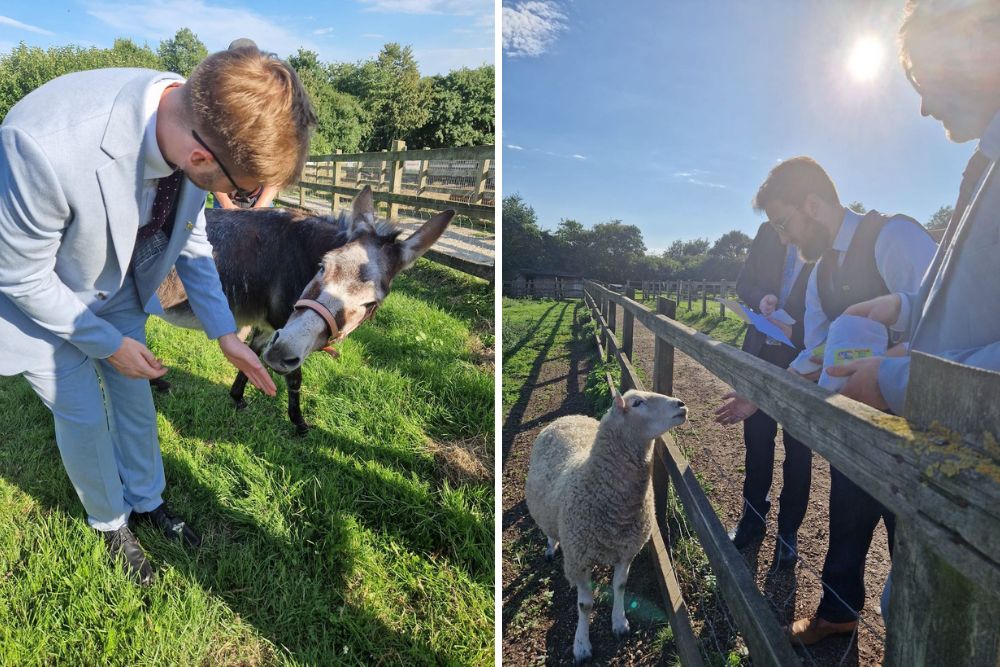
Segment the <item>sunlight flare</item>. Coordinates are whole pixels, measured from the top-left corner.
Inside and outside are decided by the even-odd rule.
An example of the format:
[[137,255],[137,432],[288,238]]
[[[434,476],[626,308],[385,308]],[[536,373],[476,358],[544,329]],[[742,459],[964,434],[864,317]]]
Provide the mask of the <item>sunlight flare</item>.
[[883,45],[875,36],[868,34],[857,39],[851,49],[848,61],[848,69],[853,79],[859,82],[866,82],[875,78],[880,70],[885,58],[885,50]]

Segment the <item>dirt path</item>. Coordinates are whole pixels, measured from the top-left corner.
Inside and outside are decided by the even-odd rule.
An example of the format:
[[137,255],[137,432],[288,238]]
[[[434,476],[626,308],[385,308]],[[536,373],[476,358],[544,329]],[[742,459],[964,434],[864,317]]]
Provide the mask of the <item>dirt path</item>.
[[[576,595],[563,576],[561,557],[549,562],[544,557],[545,539],[526,511],[523,492],[531,444],[541,429],[559,416],[589,412],[589,403],[583,391],[594,353],[593,343],[581,330],[578,318],[586,312],[582,305],[574,309],[574,338],[567,346],[550,346],[538,361],[516,404],[512,408],[503,426],[503,521],[502,525],[503,625],[503,661],[504,665],[573,664],[572,646],[576,623]],[[626,606],[632,629],[629,638],[620,641],[613,638],[610,628],[609,572],[595,572],[596,603],[590,626],[595,664],[622,665],[674,664],[672,642],[657,637],[669,631],[649,561],[643,553],[636,559],[627,586]]]
[[[676,351],[674,393],[689,406],[689,424],[673,431],[674,438],[684,449],[725,526],[729,528],[736,524],[741,513],[744,452],[741,426],[722,427],[713,421],[713,411],[722,403],[721,396],[731,388],[686,355]],[[829,465],[821,456],[814,454],[812,484],[808,510],[798,536],[801,561],[793,573],[768,576],[773,550],[778,495],[782,486],[783,447],[776,447],[772,505],[767,535],[761,544],[748,546],[744,554],[760,588],[771,602],[781,623],[813,614],[819,602],[821,590],[820,577],[828,541],[828,500],[830,484]],[[805,665],[877,665],[883,656],[884,627],[879,612],[879,599],[889,567],[886,531],[880,523],[869,553],[866,570],[867,598],[856,645],[848,637],[828,639],[807,651],[798,649]],[[633,359],[645,378],[652,377],[654,337],[645,327],[636,322]]]

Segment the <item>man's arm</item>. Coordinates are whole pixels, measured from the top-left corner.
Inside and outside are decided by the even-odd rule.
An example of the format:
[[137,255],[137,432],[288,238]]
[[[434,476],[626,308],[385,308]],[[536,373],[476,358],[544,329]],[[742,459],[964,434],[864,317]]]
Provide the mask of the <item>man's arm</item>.
[[[890,409],[897,415],[903,412],[911,358],[907,356],[896,358],[884,358],[878,370],[878,387]],[[1000,340],[980,347],[934,353],[935,356],[987,370],[1000,371]]]
[[108,358],[121,347],[123,337],[114,326],[93,313],[54,272],[57,253],[61,245],[63,232],[73,216],[46,155],[34,140],[16,128],[4,127],[0,130],[0,193],[0,291],[40,327],[71,343],[91,358]]
[[270,185],[265,185],[260,196],[253,206],[253,208],[266,208],[271,206],[275,197],[277,196],[279,190],[275,187]]
[[776,248],[782,248],[780,241],[768,223],[763,223],[760,227],[751,245],[749,252],[737,278],[736,287],[737,294],[742,301],[753,310],[758,310],[761,301],[767,294],[776,294],[779,288],[774,285],[773,276],[777,275],[773,263],[783,263],[783,257],[777,257]]
[[234,366],[245,374],[255,386],[271,396],[275,395],[276,389],[272,380],[254,353],[236,335],[236,323],[223,291],[213,256],[213,249],[207,237],[205,216],[203,208],[199,213],[190,237],[175,264],[179,278],[183,284],[193,311],[210,339],[216,339],[226,357]]

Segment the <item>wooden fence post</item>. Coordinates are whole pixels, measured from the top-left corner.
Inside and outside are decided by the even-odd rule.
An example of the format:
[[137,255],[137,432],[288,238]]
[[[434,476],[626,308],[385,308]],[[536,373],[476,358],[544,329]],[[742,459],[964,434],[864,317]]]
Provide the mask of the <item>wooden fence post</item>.
[[[915,522],[900,522],[896,526],[890,602],[887,620],[886,667],[916,665],[1000,665],[1000,592],[975,585],[968,577],[968,563],[947,562],[935,548],[936,540],[929,539]],[[927,428],[935,421],[973,441],[958,446],[984,446],[989,455],[989,437],[994,446],[1000,436],[1000,406],[995,400],[983,401],[984,396],[994,395],[1000,380],[1000,374],[970,367],[916,352],[912,356],[904,413],[915,428]],[[994,451],[990,458],[999,459]]]
[[[672,396],[673,388],[674,347],[659,336],[655,336],[653,376],[652,391]],[[654,504],[658,525],[663,525],[666,513],[669,477],[665,468],[658,459],[654,456],[653,471]],[[676,316],[676,302],[660,296],[657,300],[657,313],[672,319]]]
[[707,281],[702,278],[701,285],[702,311],[702,315],[707,314]]
[[[608,320],[608,305],[609,301],[603,291],[600,296],[600,312],[606,324]],[[602,347],[606,350],[608,346],[607,343],[607,331],[602,327],[601,330],[601,341]]]
[[693,281],[688,279],[687,284],[687,292],[688,310],[692,310],[692,301]]
[[[404,161],[398,156],[391,161],[391,167],[389,174],[388,192],[395,194],[401,193],[402,187]],[[389,202],[388,207],[388,220],[396,220],[398,217],[399,204],[393,202]],[[392,142],[391,149],[393,152],[406,151],[406,142],[397,139]]]
[[[719,298],[724,299],[728,298],[728,288],[727,281],[723,279],[720,282],[720,289]],[[720,303],[720,317],[725,317],[725,305]]]
[[[616,318],[617,304],[608,298],[608,313],[607,322],[610,335],[614,334],[616,330]],[[609,345],[607,349],[607,354],[609,362],[612,358],[612,353]]]
[[[332,184],[335,189],[341,186],[341,163],[334,158],[332,177]],[[336,216],[340,195],[336,190],[332,193],[331,202],[331,213]],[[339,155],[342,153],[342,149],[336,149],[335,153]]]
[[472,198],[472,203],[483,203],[485,188],[489,173],[491,161],[488,159],[484,159],[479,162],[477,173],[477,179],[474,194]]
[[[633,340],[634,315],[626,309],[623,309],[622,340],[622,352],[631,362],[632,358]],[[626,289],[626,296],[634,300],[635,298],[635,289],[630,287]]]

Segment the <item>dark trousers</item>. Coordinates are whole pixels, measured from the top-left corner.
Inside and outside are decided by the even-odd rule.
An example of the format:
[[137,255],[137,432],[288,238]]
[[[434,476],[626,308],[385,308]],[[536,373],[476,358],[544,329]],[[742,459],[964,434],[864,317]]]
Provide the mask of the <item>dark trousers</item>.
[[831,474],[829,546],[822,573],[823,592],[817,615],[830,622],[844,622],[855,620],[865,601],[864,566],[874,531],[880,519],[885,519],[891,558],[894,534],[894,515],[876,500],[831,465]]
[[[777,422],[762,411],[758,411],[744,421],[744,440],[746,448],[743,496],[748,507],[744,507],[744,514],[754,519],[758,516],[766,517],[770,505],[767,498],[772,483]],[[785,456],[783,467],[783,486],[779,499],[778,532],[782,534],[797,532],[806,512],[811,482],[811,465],[812,451],[785,431],[783,437]]]

